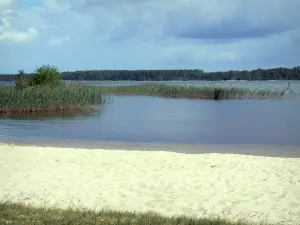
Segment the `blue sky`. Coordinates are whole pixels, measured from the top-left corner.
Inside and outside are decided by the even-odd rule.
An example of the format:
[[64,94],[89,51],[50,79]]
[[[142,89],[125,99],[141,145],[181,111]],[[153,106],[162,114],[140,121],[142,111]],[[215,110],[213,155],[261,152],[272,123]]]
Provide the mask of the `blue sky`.
[[44,1],[42,0],[18,0],[20,1],[16,1],[19,6],[22,7],[28,7],[40,5],[44,4]]
[[16,73],[20,68],[30,73],[38,66],[45,64],[53,64],[58,66],[61,71],[71,70],[100,69],[162,69],[195,68],[207,71],[280,67],[291,67],[300,65],[300,15],[298,11],[300,4],[300,0],[126,0],[0,0],[0,73]]

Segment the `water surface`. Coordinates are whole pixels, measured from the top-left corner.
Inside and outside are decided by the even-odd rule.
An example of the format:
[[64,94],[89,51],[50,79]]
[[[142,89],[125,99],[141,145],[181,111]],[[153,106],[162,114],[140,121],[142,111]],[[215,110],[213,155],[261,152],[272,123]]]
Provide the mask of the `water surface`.
[[222,101],[179,99],[171,99],[155,97],[137,96],[116,96],[114,102],[101,107],[98,112],[86,115],[63,115],[59,114],[50,116],[31,117],[27,116],[4,118],[0,118],[0,141],[14,141],[25,139],[35,140],[49,138],[56,138],[72,140],[140,142],[165,143],[198,144],[240,144],[265,145],[300,146],[300,101],[296,99],[276,100],[228,100]]

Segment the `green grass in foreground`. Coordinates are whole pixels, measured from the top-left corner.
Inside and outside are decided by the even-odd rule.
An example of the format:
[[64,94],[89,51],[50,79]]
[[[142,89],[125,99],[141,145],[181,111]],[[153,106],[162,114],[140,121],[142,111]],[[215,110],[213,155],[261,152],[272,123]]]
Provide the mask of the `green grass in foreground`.
[[43,86],[38,86],[34,87],[30,87],[20,90],[14,87],[0,87],[0,114],[15,114],[27,112],[31,113],[36,112],[48,112],[65,111],[82,110],[92,105],[99,104],[103,104],[104,102],[101,91],[94,87],[81,86],[77,87],[61,86],[54,88]]
[[176,98],[187,98],[210,99],[217,100],[228,99],[251,98],[279,98],[284,95],[284,91],[262,90],[252,90],[240,88],[226,87],[206,86],[202,87],[196,86],[170,85],[162,84],[142,84],[138,85],[118,86],[102,86],[98,87],[102,92],[109,93],[121,94],[132,95],[139,95],[158,96]]
[[[65,210],[53,208],[36,208],[24,205],[25,204],[18,204],[6,202],[0,204],[0,224],[20,225],[24,224],[29,225],[83,225],[89,224],[90,225],[98,224],[105,225],[247,225],[256,224],[240,220],[233,222],[220,218],[210,219],[195,219],[183,216],[177,217],[166,217],[153,213],[134,213],[128,212],[106,211],[81,210],[71,209],[65,209]],[[258,223],[261,224],[268,225],[265,223]]]

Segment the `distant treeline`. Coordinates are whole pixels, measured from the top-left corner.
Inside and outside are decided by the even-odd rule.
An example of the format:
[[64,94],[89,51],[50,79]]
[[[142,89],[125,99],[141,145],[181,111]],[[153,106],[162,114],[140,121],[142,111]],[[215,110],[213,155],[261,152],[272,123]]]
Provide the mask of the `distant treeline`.
[[[151,81],[174,80],[208,80],[212,81],[225,80],[300,80],[300,66],[292,68],[285,68],[263,69],[259,69],[248,71],[247,70],[241,71],[232,71],[234,70],[223,72],[205,72],[202,70],[197,69],[191,70],[93,70],[79,71],[69,72],[69,71],[61,73],[63,80],[129,80],[142,81],[147,80]],[[17,79],[17,75],[7,74],[0,74],[0,81],[14,81]],[[34,74],[25,74],[29,77]]]

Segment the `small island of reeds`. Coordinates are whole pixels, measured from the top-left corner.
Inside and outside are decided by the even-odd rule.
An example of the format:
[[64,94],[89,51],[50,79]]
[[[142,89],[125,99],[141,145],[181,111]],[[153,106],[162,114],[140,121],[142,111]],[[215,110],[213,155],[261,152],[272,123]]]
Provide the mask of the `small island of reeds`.
[[66,85],[61,78],[61,74],[56,66],[44,65],[36,69],[33,77],[26,78],[23,70],[20,71],[15,86],[9,87],[0,87],[0,114],[9,114],[32,113],[43,112],[41,113],[64,111],[85,110],[90,108],[94,105],[98,105],[106,103],[103,96],[108,94],[121,95],[139,95],[175,98],[212,99],[210,100],[240,99],[249,98],[282,98],[285,94],[285,90],[280,91],[268,90],[252,90],[244,88],[209,86],[200,87],[196,86],[170,85],[162,84],[145,84],[117,86],[93,86],[78,84]]
[[245,88],[226,87],[214,86],[209,86],[177,85],[155,84],[140,84],[138,85],[114,86],[102,86],[97,88],[103,93],[112,93],[116,95],[140,95],[153,96],[173,98],[183,98],[202,99],[219,100],[234,99],[257,98],[282,98],[285,94],[285,90],[280,91],[274,90],[252,90]]
[[23,71],[19,71],[19,75],[15,86],[9,87],[0,87],[0,114],[40,113],[51,113],[61,111],[80,111],[88,109],[93,105],[103,104],[104,100],[102,96],[101,90],[91,86],[71,86],[65,85],[61,79],[60,74],[56,66],[45,65],[36,69],[35,75],[29,79],[25,78]]

